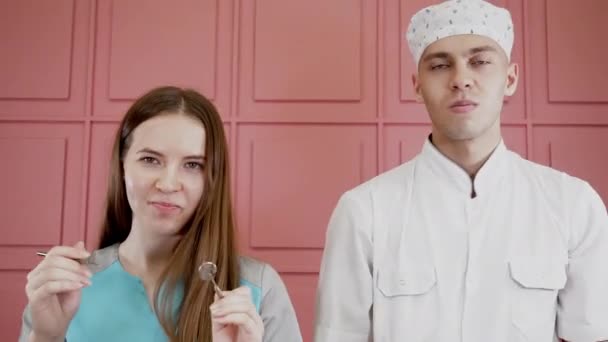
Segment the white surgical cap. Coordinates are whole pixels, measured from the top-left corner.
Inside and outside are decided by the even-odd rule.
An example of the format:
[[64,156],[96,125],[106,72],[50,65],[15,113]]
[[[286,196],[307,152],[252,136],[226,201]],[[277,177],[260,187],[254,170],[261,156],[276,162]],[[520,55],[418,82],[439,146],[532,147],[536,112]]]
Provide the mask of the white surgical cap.
[[511,54],[514,38],[513,22],[509,11],[482,0],[449,0],[438,4],[429,6],[417,12],[411,19],[406,35],[409,48],[417,66],[425,49],[434,42],[445,37],[462,34],[473,34],[485,36],[494,40],[505,52],[509,60]]

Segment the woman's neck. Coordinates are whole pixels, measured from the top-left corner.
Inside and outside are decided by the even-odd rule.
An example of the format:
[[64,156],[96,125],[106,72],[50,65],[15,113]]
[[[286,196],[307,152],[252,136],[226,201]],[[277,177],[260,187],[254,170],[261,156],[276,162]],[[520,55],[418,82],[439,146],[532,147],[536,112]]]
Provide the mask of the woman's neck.
[[175,246],[179,240],[178,236],[171,237],[163,236],[152,236],[143,232],[143,229],[139,229],[137,225],[133,224],[129,235],[124,242],[120,244],[118,252],[120,262],[127,272],[148,281],[156,282],[158,278],[168,263]]

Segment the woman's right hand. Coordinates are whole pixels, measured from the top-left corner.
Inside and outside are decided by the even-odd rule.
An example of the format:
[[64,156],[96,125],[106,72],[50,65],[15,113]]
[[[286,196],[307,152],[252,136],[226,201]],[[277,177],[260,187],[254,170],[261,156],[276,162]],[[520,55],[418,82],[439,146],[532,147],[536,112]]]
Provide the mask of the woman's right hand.
[[79,242],[72,247],[68,246],[57,246],[48,251],[46,256],[27,276],[26,292],[31,316],[32,334],[36,336],[36,340],[63,340],[70,322],[74,316],[80,304],[81,292],[83,287],[90,285],[91,272],[77,260],[88,258],[90,253],[85,250],[83,242]]

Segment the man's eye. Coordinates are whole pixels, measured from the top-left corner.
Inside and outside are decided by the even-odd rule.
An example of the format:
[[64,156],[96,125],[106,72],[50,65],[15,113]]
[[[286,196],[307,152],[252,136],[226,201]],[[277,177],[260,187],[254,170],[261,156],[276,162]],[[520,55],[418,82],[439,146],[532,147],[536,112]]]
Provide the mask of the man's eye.
[[490,62],[486,60],[476,60],[472,61],[472,64],[477,65],[483,65],[490,64]]
[[438,64],[436,65],[432,65],[431,68],[433,70],[439,70],[444,69],[450,66],[446,64]]

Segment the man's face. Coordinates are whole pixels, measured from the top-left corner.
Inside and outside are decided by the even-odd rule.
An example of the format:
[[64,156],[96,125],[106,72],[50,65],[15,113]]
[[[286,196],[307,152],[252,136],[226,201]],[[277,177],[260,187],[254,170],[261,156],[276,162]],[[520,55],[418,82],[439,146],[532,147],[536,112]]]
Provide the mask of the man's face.
[[513,95],[517,85],[518,73],[517,65],[510,64],[505,53],[492,39],[478,35],[468,34],[447,37],[439,40],[428,46],[422,56],[418,68],[418,74],[413,79],[418,100],[424,102],[433,124],[433,137],[441,136],[444,140],[453,141],[472,140],[488,134],[500,135],[500,117],[504,96]]

